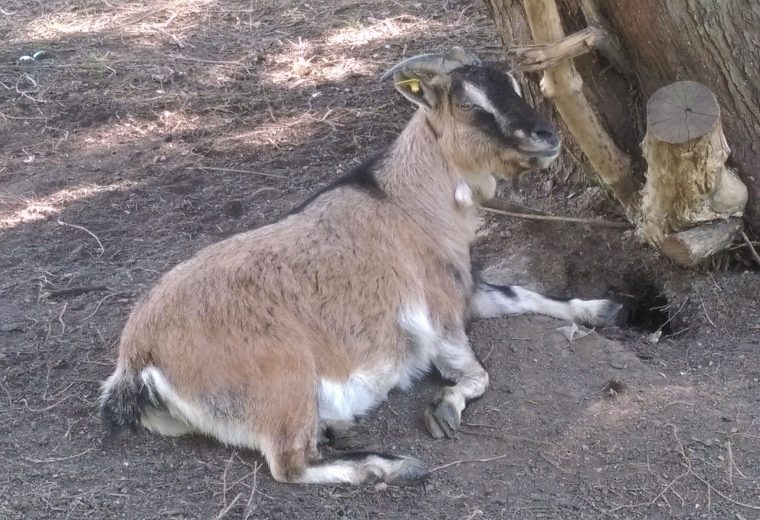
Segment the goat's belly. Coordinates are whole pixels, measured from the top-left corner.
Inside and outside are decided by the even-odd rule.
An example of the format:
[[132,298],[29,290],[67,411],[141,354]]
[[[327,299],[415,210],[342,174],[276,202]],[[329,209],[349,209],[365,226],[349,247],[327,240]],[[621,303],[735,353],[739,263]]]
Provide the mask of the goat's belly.
[[345,381],[339,382],[324,378],[320,379],[318,395],[318,406],[320,420],[351,421],[355,418],[364,414],[385,400],[390,390],[399,387],[406,390],[411,384],[412,380],[422,373],[419,360],[411,359],[399,366],[389,370],[380,370],[376,372],[361,371],[353,374]]

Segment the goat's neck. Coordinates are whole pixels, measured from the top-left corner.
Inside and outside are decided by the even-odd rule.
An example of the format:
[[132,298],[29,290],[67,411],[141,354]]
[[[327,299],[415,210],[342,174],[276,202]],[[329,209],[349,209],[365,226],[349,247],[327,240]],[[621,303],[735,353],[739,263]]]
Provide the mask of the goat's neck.
[[447,234],[454,234],[462,237],[462,241],[472,241],[476,215],[476,208],[464,211],[456,205],[454,198],[456,188],[462,180],[461,176],[446,159],[437,137],[423,110],[419,110],[392,145],[378,181],[384,191],[394,203],[421,227],[432,235]]

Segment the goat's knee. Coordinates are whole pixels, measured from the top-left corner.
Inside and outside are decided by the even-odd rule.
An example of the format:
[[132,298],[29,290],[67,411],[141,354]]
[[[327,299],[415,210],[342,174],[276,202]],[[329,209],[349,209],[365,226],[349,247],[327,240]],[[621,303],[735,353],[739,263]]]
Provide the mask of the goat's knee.
[[442,350],[435,362],[436,366],[444,377],[455,381],[455,385],[442,388],[432,405],[425,411],[425,421],[429,431],[434,438],[453,437],[460,427],[461,423],[461,416],[469,400],[475,399],[484,394],[489,382],[488,373],[476,359],[465,338],[461,345],[457,347],[450,345]]

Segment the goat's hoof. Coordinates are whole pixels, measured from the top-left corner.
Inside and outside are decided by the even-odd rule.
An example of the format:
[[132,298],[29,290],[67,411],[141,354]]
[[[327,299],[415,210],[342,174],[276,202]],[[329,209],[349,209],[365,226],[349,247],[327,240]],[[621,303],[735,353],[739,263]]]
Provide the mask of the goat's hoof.
[[604,300],[605,304],[601,305],[600,311],[598,311],[597,318],[599,321],[599,325],[608,325],[613,324],[619,312],[622,308],[622,305],[609,300]]
[[446,400],[441,400],[436,406],[427,408],[425,412],[425,419],[426,425],[433,438],[440,439],[445,437],[450,438],[454,438],[461,425],[461,414],[453,404]]
[[404,483],[409,483],[421,480],[427,477],[430,473],[430,472],[426,465],[420,460],[413,457],[404,456],[400,458],[400,464],[398,468],[386,477],[387,482],[399,484]]
[[623,306],[610,300],[595,300],[581,301],[581,309],[578,317],[581,322],[590,326],[605,326],[613,324],[619,312]]

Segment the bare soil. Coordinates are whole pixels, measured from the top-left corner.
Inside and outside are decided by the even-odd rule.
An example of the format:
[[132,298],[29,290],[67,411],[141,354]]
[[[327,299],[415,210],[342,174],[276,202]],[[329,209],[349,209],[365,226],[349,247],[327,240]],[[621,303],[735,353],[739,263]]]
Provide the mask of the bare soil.
[[[138,2],[6,0],[0,10],[0,257],[0,518],[251,518],[272,519],[668,518],[757,519],[760,509],[760,275],[743,267],[701,274],[676,269],[620,229],[487,216],[475,256],[494,280],[518,282],[559,296],[610,297],[627,304],[620,326],[600,330],[570,343],[554,330],[565,323],[544,317],[524,316],[473,323],[470,339],[493,379],[488,393],[467,410],[458,439],[434,442],[426,433],[420,413],[441,382],[432,376],[407,394],[397,393],[363,422],[381,450],[416,455],[436,469],[423,486],[291,487],[273,482],[258,454],[228,448],[205,438],[165,439],[144,432],[115,439],[105,438],[97,412],[98,384],[112,371],[119,333],[134,302],[167,270],[205,246],[231,234],[265,224],[391,140],[413,110],[377,77],[402,56],[464,44],[489,59],[502,60],[502,47],[482,5],[475,0],[323,1],[142,0]],[[531,174],[524,184],[528,204],[556,214],[619,219],[601,190],[563,183],[564,174]],[[42,49],[47,57],[19,65],[18,58]]]

